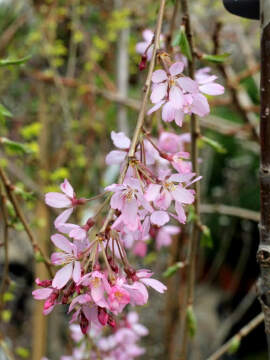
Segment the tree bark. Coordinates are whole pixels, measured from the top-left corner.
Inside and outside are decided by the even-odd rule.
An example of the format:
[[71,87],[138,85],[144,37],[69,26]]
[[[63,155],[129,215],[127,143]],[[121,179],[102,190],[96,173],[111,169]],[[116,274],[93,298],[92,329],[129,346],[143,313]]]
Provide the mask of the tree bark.
[[259,299],[261,303],[265,319],[265,329],[268,345],[268,357],[270,360],[270,4],[269,0],[261,0],[261,71],[261,104],[260,127],[261,160],[260,169],[260,189],[261,211],[261,221],[259,226],[260,230],[260,242],[257,254],[257,259],[259,263],[261,272],[261,277],[258,284]]

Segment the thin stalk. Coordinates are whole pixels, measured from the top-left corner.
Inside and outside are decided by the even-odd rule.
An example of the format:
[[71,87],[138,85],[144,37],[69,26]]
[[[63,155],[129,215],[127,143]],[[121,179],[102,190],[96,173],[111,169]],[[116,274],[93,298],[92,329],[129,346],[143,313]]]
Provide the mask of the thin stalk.
[[252,331],[259,325],[263,322],[264,318],[264,314],[260,313],[247,324],[236,334],[231,338],[223,345],[213,354],[209,357],[208,356],[207,360],[218,360],[223,355],[228,352],[235,342],[240,343],[242,339],[246,336]]
[[[181,322],[181,344],[180,359],[182,360],[186,359],[187,354],[188,338],[187,309],[193,306],[194,298],[194,289],[196,270],[196,261],[197,249],[200,232],[200,183],[197,181],[194,185],[195,192],[196,192],[194,204],[195,218],[192,228],[190,240],[188,245],[187,262],[187,286],[185,294],[183,315],[185,315]],[[188,70],[190,78],[194,78],[195,66],[194,48],[192,30],[190,18],[189,5],[189,0],[180,0],[183,14],[183,22],[185,26],[186,32],[190,47],[192,56],[188,63]],[[190,120],[191,146],[191,156],[193,173],[194,171],[198,177],[199,174],[198,153],[198,141],[200,134],[200,129],[198,120],[196,116],[192,113]]]
[[17,216],[21,222],[23,226],[25,231],[27,234],[33,249],[34,253],[35,253],[39,252],[44,260],[44,262],[46,266],[51,277],[53,276],[51,268],[51,263],[42,250],[39,246],[29,225],[27,221],[24,216],[23,212],[20,207],[16,197],[13,191],[14,186],[13,186],[5,173],[1,167],[0,169],[0,177],[5,188],[8,197],[14,209]]

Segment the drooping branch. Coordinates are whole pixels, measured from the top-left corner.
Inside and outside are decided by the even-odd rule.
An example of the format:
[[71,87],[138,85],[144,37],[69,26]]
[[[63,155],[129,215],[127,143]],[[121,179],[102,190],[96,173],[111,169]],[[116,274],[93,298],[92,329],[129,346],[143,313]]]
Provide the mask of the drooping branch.
[[0,177],[7,194],[7,196],[9,199],[11,203],[18,218],[21,222],[32,246],[33,250],[35,254],[38,253],[41,255],[51,277],[52,273],[50,265],[51,265],[50,261],[47,258],[40,247],[39,246],[29,225],[27,221],[24,216],[23,212],[20,207],[16,197],[13,191],[13,186],[5,173],[1,167],[0,170]]
[[239,342],[259,325],[263,322],[264,318],[264,314],[260,313],[240,330],[239,332],[230,339],[221,347],[213,354],[206,360],[218,360],[223,355],[228,352],[234,343],[235,342]]

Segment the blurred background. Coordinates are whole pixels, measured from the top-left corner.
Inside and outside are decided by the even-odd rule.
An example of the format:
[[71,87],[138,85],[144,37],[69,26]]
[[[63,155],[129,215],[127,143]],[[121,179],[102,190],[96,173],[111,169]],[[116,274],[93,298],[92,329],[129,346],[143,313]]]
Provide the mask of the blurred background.
[[[0,59],[32,57],[23,65],[0,67],[0,165],[6,172],[14,185],[19,201],[40,245],[48,255],[51,251],[49,239],[55,214],[43,202],[44,192],[58,190],[58,185],[67,177],[81,196],[92,197],[117,178],[118,169],[105,165],[105,155],[114,147],[109,137],[112,130],[124,131],[128,135],[132,135],[139,107],[145,72],[139,72],[140,55],[136,53],[136,43],[142,40],[142,31],[150,28],[153,32],[159,3],[153,0],[126,1],[122,0],[1,0],[0,5]],[[244,325],[261,311],[255,288],[258,272],[256,253],[258,244],[259,198],[258,172],[259,162],[258,130],[259,114],[259,22],[236,17],[226,12],[220,0],[192,0],[191,6],[196,48],[206,54],[231,54],[225,62],[197,61],[197,68],[210,66],[226,89],[224,96],[209,98],[212,114],[200,120],[203,135],[212,139],[212,143],[200,142],[202,201],[202,219],[207,228],[206,236],[202,236],[198,256],[195,312],[197,321],[197,330],[190,349],[190,359],[205,359]],[[8,358],[3,348],[4,343],[12,349],[11,359],[40,359],[43,355],[55,360],[70,352],[70,341],[67,331],[68,318],[62,308],[45,318],[42,314],[42,304],[33,301],[31,294],[35,277],[48,278],[43,264],[36,261],[21,224],[13,213],[9,245],[9,274],[10,282],[1,307],[1,337],[0,360]],[[157,250],[153,240],[148,243],[148,255],[143,258],[132,256],[133,263],[153,269],[157,277],[168,285],[166,297],[152,293],[149,304],[139,311],[141,321],[149,330],[149,335],[141,341],[147,352],[141,359],[177,359],[179,343],[179,322],[181,311],[181,291],[185,276],[184,271],[178,271],[170,277],[163,276],[167,267],[182,259],[182,248],[188,238],[184,227],[181,234],[174,238],[171,246]],[[263,324],[261,324],[222,359],[267,359]],[[173,15],[174,1],[167,1],[163,31],[164,36],[169,33],[170,21]],[[77,215],[80,219],[89,217],[93,211],[91,207]],[[4,263],[3,246],[0,250],[1,270]],[[177,13],[177,24],[181,24],[181,9]],[[188,123],[180,132],[188,132]]]

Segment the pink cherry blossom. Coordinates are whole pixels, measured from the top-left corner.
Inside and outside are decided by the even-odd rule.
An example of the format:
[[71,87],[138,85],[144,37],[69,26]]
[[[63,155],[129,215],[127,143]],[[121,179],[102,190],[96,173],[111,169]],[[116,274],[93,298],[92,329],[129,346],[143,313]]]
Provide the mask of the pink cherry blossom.
[[[150,61],[152,57],[153,50],[153,46],[154,45],[150,46],[153,39],[154,35],[153,31],[149,29],[145,29],[142,34],[144,41],[140,42],[136,44],[136,52],[142,55],[145,55],[146,55],[148,61]],[[160,45],[162,49],[164,46],[164,37],[161,33],[160,40]],[[145,53],[146,49],[147,50],[146,54]],[[148,51],[147,49],[148,47]]]
[[118,218],[114,226],[117,226],[121,221],[125,224],[130,231],[136,231],[138,228],[140,223],[139,214],[139,207],[142,207],[151,213],[153,209],[150,204],[145,200],[141,186],[140,181],[134,178],[129,177],[125,179],[123,184],[114,184],[109,186],[105,188],[105,191],[110,191],[114,192],[110,203],[112,208],[120,210],[121,214]]
[[125,159],[127,155],[127,152],[130,146],[130,139],[122,132],[117,133],[113,131],[111,133],[111,138],[114,144],[119,150],[114,150],[109,153],[106,157],[106,164],[110,165],[115,164],[122,164]]
[[80,254],[79,254],[76,246],[72,242],[68,241],[66,237],[60,234],[56,234],[51,237],[52,241],[56,247],[62,250],[62,252],[56,252],[51,255],[51,260],[54,265],[61,265],[66,264],[59,270],[58,270],[54,277],[52,284],[54,288],[60,289],[64,287],[71,278],[72,278],[75,283],[79,282],[81,275]]
[[164,246],[168,246],[171,244],[172,240],[172,236],[180,233],[180,228],[176,226],[171,225],[167,225],[162,227],[158,230],[156,237],[156,243],[157,249],[159,249]]

